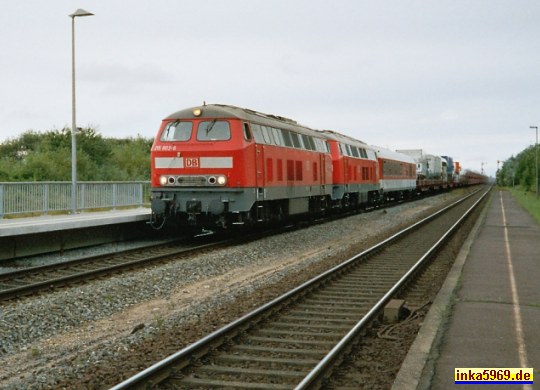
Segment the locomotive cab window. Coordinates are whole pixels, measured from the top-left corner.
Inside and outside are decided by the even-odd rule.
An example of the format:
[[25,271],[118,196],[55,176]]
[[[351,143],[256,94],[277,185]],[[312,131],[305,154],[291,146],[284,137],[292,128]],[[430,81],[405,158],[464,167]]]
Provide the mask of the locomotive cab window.
[[218,141],[229,140],[231,137],[231,133],[229,123],[226,121],[211,120],[213,121],[206,121],[200,122],[198,127],[197,134],[197,141]]
[[161,141],[188,141],[191,137],[193,125],[192,122],[185,122],[175,121],[169,123],[164,129],[161,136]]
[[248,123],[244,123],[243,125],[244,133],[244,139],[247,141],[251,141],[252,136],[251,135],[250,129]]

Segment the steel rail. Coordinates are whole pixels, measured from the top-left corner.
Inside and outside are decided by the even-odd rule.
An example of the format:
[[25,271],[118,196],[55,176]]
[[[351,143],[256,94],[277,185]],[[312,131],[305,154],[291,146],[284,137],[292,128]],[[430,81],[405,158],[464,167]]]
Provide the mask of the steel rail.
[[[38,273],[44,271],[56,269],[62,266],[69,266],[86,263],[102,259],[107,256],[111,256],[128,255],[143,250],[150,249],[177,243],[180,243],[185,239],[181,238],[142,246],[118,251],[93,255],[83,256],[69,260],[48,264],[26,267],[12,271],[0,273],[0,284],[4,281],[18,277],[27,275],[31,273]],[[20,260],[11,260],[4,262],[11,265],[11,262],[17,263]]]
[[[299,295],[314,287],[331,275],[344,269],[359,260],[377,252],[396,240],[407,235],[416,229],[432,220],[478,193],[480,189],[474,192],[429,216],[398,232],[383,241],[313,278],[290,291],[276,298],[195,342],[138,373],[111,388],[111,390],[118,390],[143,388],[148,384],[156,384],[163,380],[178,363],[184,360],[190,360],[195,356],[205,354],[198,352],[211,348],[219,340],[233,333],[237,329],[241,329],[252,320],[271,314],[279,306],[295,296]],[[333,357],[327,359],[331,361]]]
[[358,337],[361,331],[370,323],[392,298],[395,294],[399,292],[402,288],[428,260],[450,237],[454,232],[477,206],[482,202],[489,192],[488,190],[482,197],[475,202],[441,237],[410,269],[407,273],[403,275],[400,279],[369,311],[332,349],[294,389],[297,390],[312,389],[315,383],[322,380],[327,371],[330,369],[333,363],[353,340]]
[[[69,283],[82,281],[131,268],[142,266],[142,265],[164,260],[169,257],[177,255],[186,255],[190,253],[218,246],[228,242],[228,240],[221,240],[221,241],[193,246],[186,248],[172,250],[152,256],[147,256],[135,259],[127,259],[121,263],[102,266],[96,268],[83,271],[77,271],[69,275],[39,281],[35,283],[30,282],[16,287],[0,290],[0,301],[14,298],[22,295],[68,284]],[[46,271],[57,272],[63,270],[69,272],[69,267],[73,267],[82,264],[91,266],[88,258],[72,260],[71,261],[43,266],[32,267],[28,269],[1,275],[29,276],[40,276],[35,272]],[[111,254],[97,256],[92,256],[92,260],[98,263],[101,257],[103,263],[110,259]],[[0,283],[8,284],[10,279],[4,278]],[[123,255],[126,253],[118,253],[118,255]]]

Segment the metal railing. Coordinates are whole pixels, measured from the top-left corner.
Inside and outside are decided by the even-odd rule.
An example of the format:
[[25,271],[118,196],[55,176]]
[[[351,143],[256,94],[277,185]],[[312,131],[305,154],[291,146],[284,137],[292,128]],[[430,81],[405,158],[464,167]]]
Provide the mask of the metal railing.
[[[51,212],[69,212],[72,208],[72,191],[71,182],[0,182],[0,218],[10,215],[23,214],[47,214]],[[77,210],[102,209],[115,209],[119,207],[141,207],[149,204],[150,194],[150,182],[77,182]]]

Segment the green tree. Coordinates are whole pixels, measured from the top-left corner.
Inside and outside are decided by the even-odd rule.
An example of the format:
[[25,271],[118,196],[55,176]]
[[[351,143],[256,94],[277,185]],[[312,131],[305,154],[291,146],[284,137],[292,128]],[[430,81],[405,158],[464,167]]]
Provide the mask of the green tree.
[[514,157],[513,156],[504,162],[502,168],[499,170],[497,178],[499,185],[508,186],[513,184],[521,186],[528,191],[533,190],[536,182],[535,176],[536,174],[536,152],[534,146],[530,146],[522,151]]
[[[132,178],[129,180],[149,180],[150,176],[150,152],[152,141],[139,136],[136,138],[132,138],[125,140],[120,140],[120,142],[116,142],[113,154],[113,160],[117,163],[120,174]],[[119,178],[115,180],[125,180],[120,178]]]
[[499,186],[511,186],[515,185],[515,175],[517,162],[515,157],[513,156],[508,159],[504,161],[502,166],[497,173],[497,182]]

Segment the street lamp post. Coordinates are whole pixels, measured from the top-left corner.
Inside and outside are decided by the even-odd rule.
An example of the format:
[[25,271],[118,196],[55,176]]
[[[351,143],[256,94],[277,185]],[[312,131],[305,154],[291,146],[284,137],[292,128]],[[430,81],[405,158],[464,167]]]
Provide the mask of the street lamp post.
[[536,197],[538,201],[539,193],[539,185],[538,180],[539,182],[538,171],[538,126],[530,126],[531,129],[535,129],[536,131],[535,153],[535,187]]
[[77,211],[77,174],[76,151],[76,105],[75,82],[75,18],[77,17],[92,16],[93,14],[82,9],[78,9],[72,14],[68,16],[72,19],[72,91],[72,190],[71,194],[72,198],[72,212],[74,215]]

